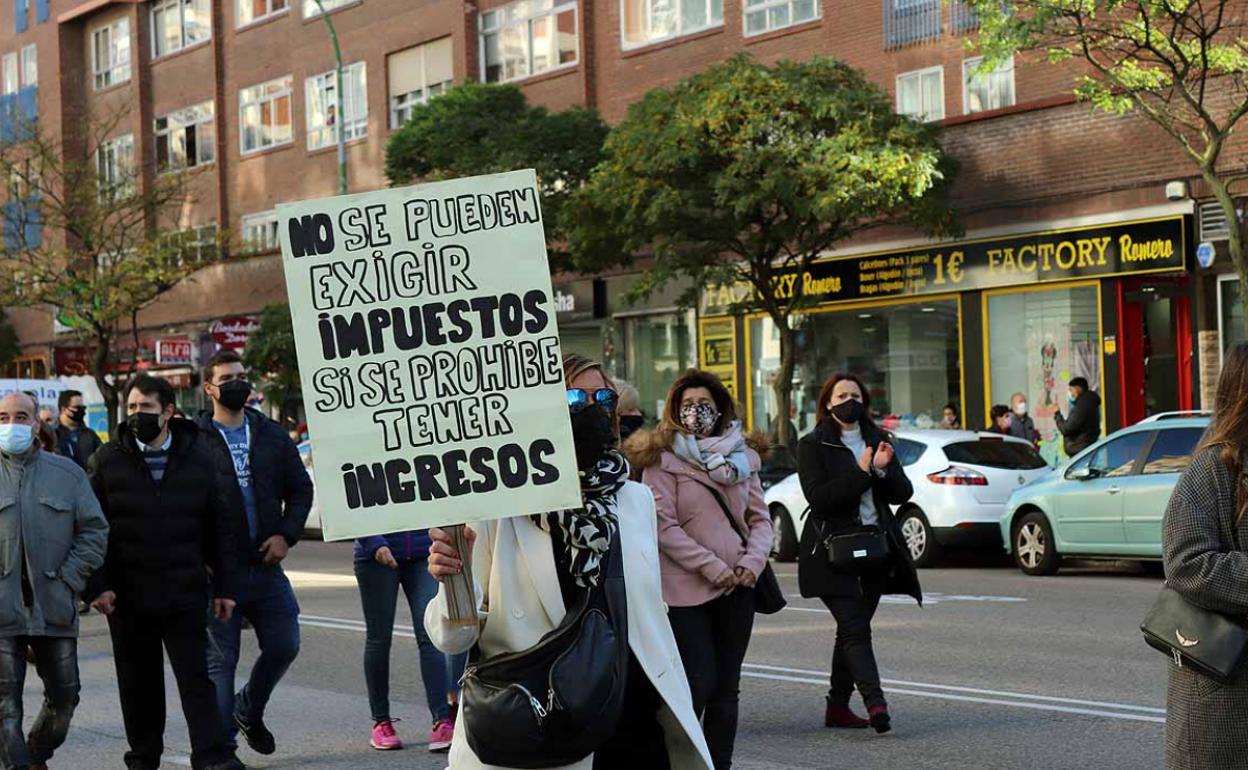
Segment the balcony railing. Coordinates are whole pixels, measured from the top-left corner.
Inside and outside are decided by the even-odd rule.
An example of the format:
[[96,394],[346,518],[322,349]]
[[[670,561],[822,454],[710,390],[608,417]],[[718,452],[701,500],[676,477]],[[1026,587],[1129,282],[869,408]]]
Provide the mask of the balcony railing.
[[925,41],[939,38],[942,33],[942,15],[941,0],[883,0],[884,34],[884,45],[886,49],[894,49]]
[[953,33],[957,34],[977,29],[980,24],[978,16],[971,4],[962,0],[952,0],[951,5],[951,28]]

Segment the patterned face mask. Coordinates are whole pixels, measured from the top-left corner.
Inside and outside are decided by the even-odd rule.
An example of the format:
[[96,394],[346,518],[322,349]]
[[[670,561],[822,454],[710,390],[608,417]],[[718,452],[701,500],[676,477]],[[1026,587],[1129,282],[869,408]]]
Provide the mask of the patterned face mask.
[[707,403],[690,403],[682,406],[680,412],[681,423],[686,430],[695,435],[702,436],[710,435],[721,414],[712,405]]

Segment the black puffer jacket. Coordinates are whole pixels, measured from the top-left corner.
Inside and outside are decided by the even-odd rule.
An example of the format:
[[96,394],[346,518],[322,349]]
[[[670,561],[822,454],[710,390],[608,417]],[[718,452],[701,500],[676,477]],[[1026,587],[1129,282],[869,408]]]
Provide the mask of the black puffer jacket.
[[[263,558],[257,546],[273,535],[282,535],[289,545],[294,546],[302,535],[313,501],[313,485],[300,457],[296,446],[282,426],[255,410],[247,409],[244,414],[251,433],[250,468],[255,491],[258,524],[257,541],[246,548],[249,561],[258,564]],[[211,410],[199,413],[196,422],[228,453],[228,448],[223,437],[213,424]],[[242,529],[245,541],[247,528]]]
[[91,457],[88,470],[92,485],[110,526],[107,557],[103,568],[93,577],[87,594],[93,598],[107,589],[116,592],[118,609],[143,613],[160,613],[189,606],[205,606],[208,599],[208,568],[213,572],[213,593],[220,598],[234,598],[241,566],[238,533],[247,531],[242,499],[234,477],[233,464],[220,442],[188,420],[174,419],[169,423],[173,437],[167,469],[159,486],[155,483],[134,438],[125,423],[119,425],[114,438]]
[[1056,426],[1063,436],[1063,448],[1068,456],[1073,456],[1089,446],[1099,438],[1101,418],[1100,413],[1101,400],[1098,394],[1090,390],[1081,394],[1076,400],[1068,415],[1064,417],[1060,412],[1055,415]]
[[[799,547],[799,589],[803,597],[856,597],[862,594],[862,582],[869,580],[882,586],[883,594],[908,594],[922,603],[922,594],[916,571],[897,522],[889,506],[903,504],[913,495],[913,488],[895,455],[882,478],[862,471],[853,453],[826,423],[822,423],[798,442],[798,472],[803,491],[810,506]],[[829,563],[824,542],[826,538],[859,525],[860,498],[868,492],[872,492],[881,527],[888,538],[890,561],[881,574],[860,577],[835,571]],[[874,448],[889,437],[878,431],[864,434],[865,443]]]

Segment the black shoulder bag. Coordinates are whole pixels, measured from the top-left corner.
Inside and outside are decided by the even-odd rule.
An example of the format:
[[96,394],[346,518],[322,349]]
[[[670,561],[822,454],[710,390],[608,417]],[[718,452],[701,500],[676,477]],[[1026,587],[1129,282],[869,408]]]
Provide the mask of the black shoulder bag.
[[1194,605],[1171,587],[1165,586],[1140,628],[1146,643],[1171,657],[1177,667],[1189,667],[1223,684],[1233,681],[1248,648],[1248,629],[1242,621]]
[[626,595],[618,532],[602,564],[599,585],[582,593],[575,606],[569,608],[560,624],[528,649],[479,661],[479,647],[475,647],[462,683],[461,702],[468,744],[484,764],[516,768],[551,768],[575,763],[590,755],[615,734],[622,712],[629,659]]
[[[757,578],[754,588],[755,609],[757,613],[770,615],[780,612],[787,604],[769,560],[763,570]],[[739,530],[726,502],[720,493],[713,487],[698,480],[694,480],[707,489],[715,499],[728,521],[733,530],[741,540],[748,549],[748,536]]]

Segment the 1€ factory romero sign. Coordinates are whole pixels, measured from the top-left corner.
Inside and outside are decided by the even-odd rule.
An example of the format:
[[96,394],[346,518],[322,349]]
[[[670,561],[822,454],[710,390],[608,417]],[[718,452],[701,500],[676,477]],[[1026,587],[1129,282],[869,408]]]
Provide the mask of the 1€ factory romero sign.
[[535,174],[523,171],[278,206],[279,230],[326,539],[340,539],[579,506],[581,499],[564,390],[562,363]]

